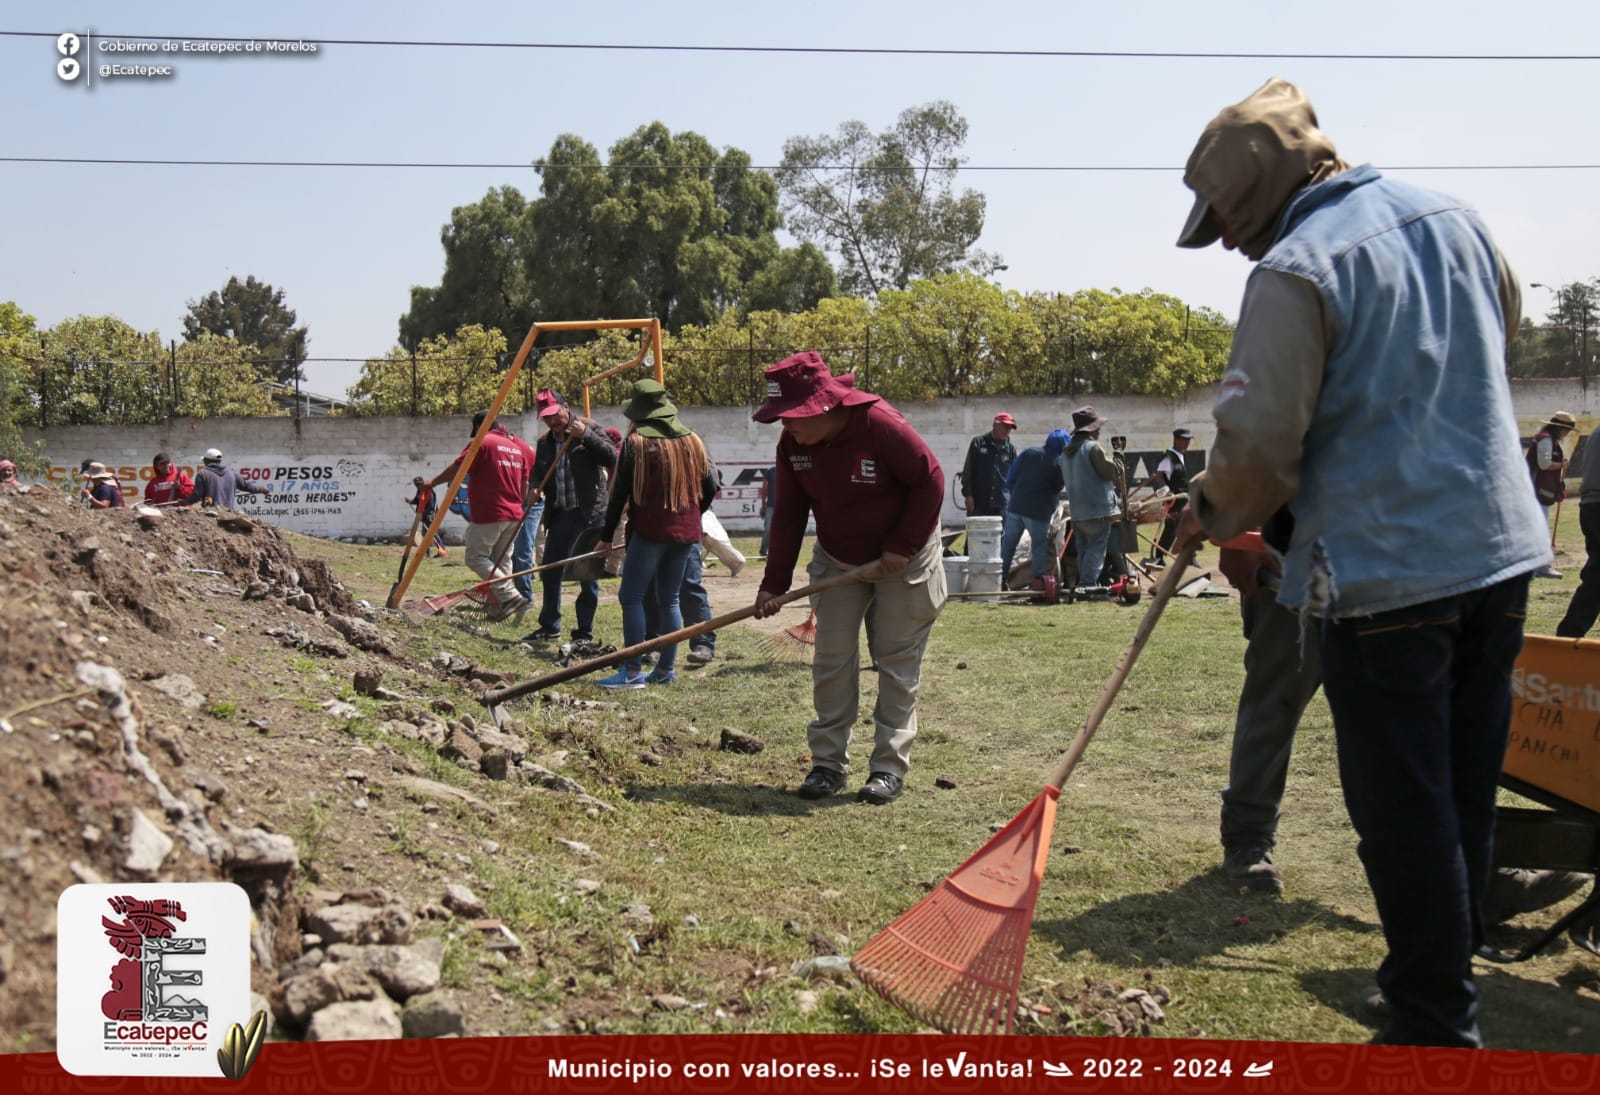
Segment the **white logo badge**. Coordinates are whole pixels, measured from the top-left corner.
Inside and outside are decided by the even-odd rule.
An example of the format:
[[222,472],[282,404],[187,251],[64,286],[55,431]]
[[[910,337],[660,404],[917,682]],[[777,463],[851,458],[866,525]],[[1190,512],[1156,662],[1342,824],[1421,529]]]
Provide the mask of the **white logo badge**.
[[219,1077],[218,1053],[232,1024],[250,1021],[250,905],[244,890],[231,883],[78,884],[64,891],[57,905],[57,1057],[63,1069],[75,1075]]

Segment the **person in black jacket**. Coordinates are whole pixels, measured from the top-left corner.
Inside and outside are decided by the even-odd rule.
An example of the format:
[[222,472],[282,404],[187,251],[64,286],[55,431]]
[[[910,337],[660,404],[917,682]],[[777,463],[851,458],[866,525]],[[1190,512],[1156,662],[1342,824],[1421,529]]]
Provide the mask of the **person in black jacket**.
[[1015,418],[1003,412],[995,416],[990,432],[971,439],[960,476],[963,485],[965,506],[968,516],[1005,516],[1008,499],[1007,477],[1017,453],[1009,438],[1016,425]]
[[[543,483],[546,470],[555,465],[544,493],[536,489],[529,491],[529,504],[543,500],[545,507],[542,519],[546,528],[544,560],[552,562],[568,558],[580,534],[588,528],[598,531],[604,519],[608,471],[617,465],[617,453],[600,425],[576,415],[562,397],[547,388],[537,394],[538,415],[548,432],[538,441],[532,482]],[[561,588],[564,566],[541,571],[543,598],[538,629],[528,635],[526,641],[551,641],[561,638]],[[573,640],[592,640],[594,616],[598,605],[599,586],[596,580],[583,580],[575,604],[576,626],[572,633]]]

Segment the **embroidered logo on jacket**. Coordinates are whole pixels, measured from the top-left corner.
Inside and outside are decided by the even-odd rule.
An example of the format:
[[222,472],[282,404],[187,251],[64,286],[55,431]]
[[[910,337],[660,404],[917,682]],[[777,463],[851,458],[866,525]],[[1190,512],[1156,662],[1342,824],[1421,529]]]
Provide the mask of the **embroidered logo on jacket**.
[[874,484],[878,483],[878,477],[875,459],[863,458],[859,462],[857,473],[852,476],[852,482],[862,484]]

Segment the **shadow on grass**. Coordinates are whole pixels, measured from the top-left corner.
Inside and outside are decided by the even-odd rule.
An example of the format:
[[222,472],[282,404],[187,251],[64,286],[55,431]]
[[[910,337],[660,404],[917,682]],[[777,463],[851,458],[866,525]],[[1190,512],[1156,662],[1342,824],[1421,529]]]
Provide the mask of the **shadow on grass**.
[[[804,800],[796,796],[792,789],[729,784],[700,784],[656,785],[632,784],[624,791],[624,797],[633,802],[665,802],[712,810],[734,816],[807,816],[819,810],[858,804],[853,794],[843,793],[822,800]],[[874,808],[863,805],[863,809]]]
[[[1475,963],[1474,974],[1480,1001],[1479,1023],[1488,1047],[1543,1052],[1594,1052],[1593,1032],[1600,1019],[1600,1006],[1591,998],[1580,997],[1575,986],[1549,982],[1517,974],[1514,968],[1487,968]],[[1367,967],[1311,971],[1300,975],[1301,988],[1329,1009],[1345,1016],[1377,1033],[1382,1021],[1364,1010],[1363,997],[1376,984],[1375,971]]]
[[1146,965],[1164,959],[1177,967],[1246,947],[1270,943],[1308,925],[1355,932],[1377,932],[1378,925],[1338,912],[1318,902],[1245,892],[1227,884],[1219,868],[1197,875],[1173,890],[1128,895],[1093,907],[1076,916],[1036,921],[1035,934],[1058,945],[1064,958],[1085,950],[1103,961]]

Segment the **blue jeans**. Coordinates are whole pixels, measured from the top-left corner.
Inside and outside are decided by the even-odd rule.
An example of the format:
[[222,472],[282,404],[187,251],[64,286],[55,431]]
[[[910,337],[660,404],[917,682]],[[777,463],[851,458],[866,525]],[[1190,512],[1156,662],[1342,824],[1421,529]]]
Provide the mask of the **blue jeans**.
[[1371,616],[1326,622],[1323,627],[1324,688],[1334,718],[1342,789],[1389,948],[1376,976],[1392,1015],[1375,1040],[1385,1044],[1481,1047],[1471,957],[1482,940],[1481,906],[1491,868],[1496,791],[1509,733],[1512,666],[1521,648],[1529,579],[1524,575],[1487,588]]
[[[646,598],[651,596],[655,603],[655,618],[661,634],[677,631],[683,627],[679,599],[690,554],[699,554],[699,543],[678,543],[654,541],[635,534],[628,543],[622,573],[618,598],[622,610],[625,647],[645,641],[647,630]],[[666,673],[674,668],[678,643],[674,643],[660,652],[657,672]],[[629,671],[638,672],[642,666],[640,661],[633,660],[627,663]]]
[[[690,553],[679,595],[679,600],[683,626],[690,626],[712,618],[712,610],[708,594],[703,585],[703,554],[697,550]],[[661,626],[657,604],[657,595],[652,592],[646,594],[644,601],[646,620],[646,638],[654,638],[670,630]],[[716,645],[716,632],[710,631],[691,640],[691,648],[704,648],[714,653]]]
[[[545,556],[547,563],[568,558],[579,534],[585,529],[598,526],[598,522],[579,510],[551,510],[547,512]],[[543,591],[543,599],[539,620],[541,627],[559,631],[561,624],[561,584],[565,567],[556,567],[540,572]],[[579,592],[575,602],[576,624],[575,633],[592,636],[594,620],[599,598],[599,583],[595,579],[578,582]]]
[[1030,517],[1012,511],[1005,513],[1002,533],[1002,550],[1003,576],[1009,576],[1014,556],[1024,530],[1028,533],[1030,541],[1030,574],[1035,578],[1045,574],[1054,573],[1054,559],[1051,553],[1049,537],[1050,519]]
[[1072,523],[1079,567],[1078,586],[1097,586],[1104,564],[1114,517],[1074,519]]
[[[513,552],[513,571],[523,571],[533,567],[534,547],[538,528],[544,507],[542,500],[533,504],[527,511],[519,528]],[[523,575],[513,580],[519,592],[532,603],[532,575]]]

